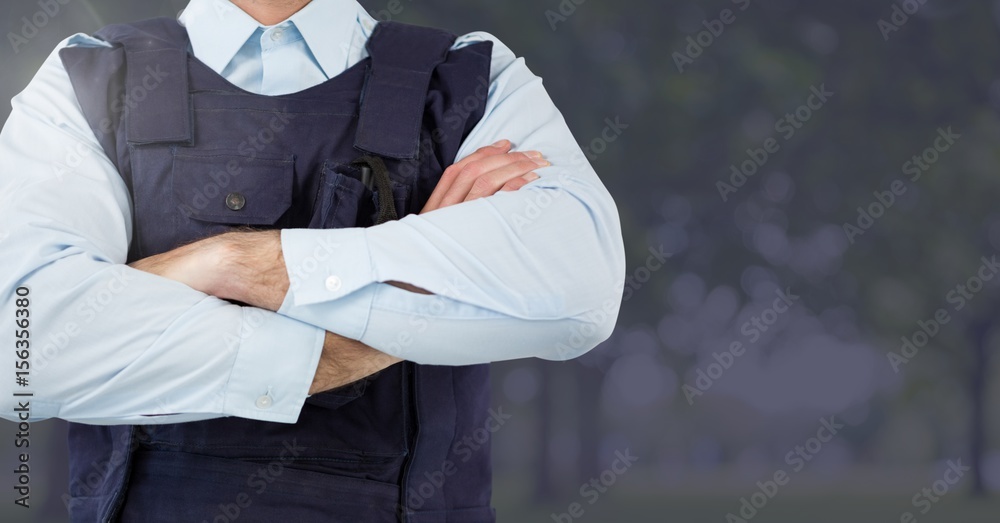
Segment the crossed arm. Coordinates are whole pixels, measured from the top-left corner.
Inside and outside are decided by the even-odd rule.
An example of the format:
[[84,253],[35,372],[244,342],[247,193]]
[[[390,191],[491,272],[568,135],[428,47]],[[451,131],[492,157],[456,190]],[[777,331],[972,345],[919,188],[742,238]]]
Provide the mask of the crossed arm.
[[[177,281],[207,294],[277,312],[288,293],[290,282],[281,246],[280,230],[255,232],[232,232],[204,239],[130,264],[133,268]],[[420,214],[505,191],[514,191],[539,178],[533,170],[550,165],[539,151],[511,152],[512,144],[506,139],[493,145],[481,148],[447,169]],[[403,360],[375,349],[358,341],[326,331],[322,352],[309,392],[315,394],[351,383]],[[431,294],[425,290],[404,282],[385,282],[410,292]]]
[[[25,91],[12,101],[13,111],[0,136],[0,308],[0,318],[14,318],[14,289],[31,288],[31,420],[55,417],[88,424],[175,423],[230,416],[284,423],[296,422],[306,395],[346,384],[402,359],[422,364],[463,365],[532,357],[561,360],[577,357],[608,337],[616,319],[624,282],[624,252],[616,206],[541,85],[519,59],[497,41],[486,113],[459,151],[465,168],[451,167],[423,212],[365,229],[301,230],[223,235],[135,265],[125,265],[131,229],[129,194],[114,166],[103,153],[77,103],[68,76],[54,51]],[[541,150],[552,164],[530,183],[518,176],[533,167],[506,144],[493,154],[474,153],[472,149],[507,136],[521,149]],[[12,418],[14,380],[0,380],[0,417]],[[0,351],[0,367],[14,368],[14,351]],[[256,400],[266,394],[274,400],[261,408]],[[503,166],[500,157],[517,161]]]

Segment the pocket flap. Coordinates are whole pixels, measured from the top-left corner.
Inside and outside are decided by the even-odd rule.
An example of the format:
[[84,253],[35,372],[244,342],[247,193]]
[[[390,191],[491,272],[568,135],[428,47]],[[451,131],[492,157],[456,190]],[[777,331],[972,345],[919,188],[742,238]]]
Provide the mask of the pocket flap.
[[291,205],[295,162],[291,159],[268,159],[226,154],[204,155],[174,154],[172,180],[174,196],[184,215],[198,220],[237,225],[267,225],[276,223]]

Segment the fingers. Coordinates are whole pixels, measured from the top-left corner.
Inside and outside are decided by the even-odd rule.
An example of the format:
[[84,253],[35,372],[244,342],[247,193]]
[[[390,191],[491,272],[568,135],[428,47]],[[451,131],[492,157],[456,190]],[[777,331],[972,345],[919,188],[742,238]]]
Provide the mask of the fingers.
[[457,177],[469,164],[494,156],[502,155],[510,152],[512,145],[509,140],[501,140],[491,145],[483,147],[474,152],[446,169],[430,197],[422,212],[442,207],[441,202],[444,196],[451,188],[454,181]]
[[[533,161],[518,161],[501,167],[481,176],[474,181],[471,188],[463,201],[469,201],[493,195],[509,183],[521,180],[526,176],[533,174],[533,170],[541,166]],[[525,184],[534,180],[524,180]],[[534,178],[537,179],[537,173]]]
[[471,163],[483,160],[490,157],[507,153],[511,151],[512,145],[509,140],[501,140],[491,145],[483,147],[450,166],[460,172]]
[[550,164],[541,158],[541,154],[536,152],[528,153],[509,153],[505,155],[489,157],[469,164],[458,174],[451,187],[442,198],[440,206],[444,207],[465,201],[491,195],[500,189],[506,182]]
[[551,165],[539,151],[511,152],[511,143],[507,140],[502,140],[492,145],[481,148],[445,170],[421,213],[492,195],[501,190],[508,191],[516,190],[539,178],[533,170]]
[[536,173],[533,172],[513,179],[507,182],[500,190],[505,192],[518,190],[529,183],[540,178]]

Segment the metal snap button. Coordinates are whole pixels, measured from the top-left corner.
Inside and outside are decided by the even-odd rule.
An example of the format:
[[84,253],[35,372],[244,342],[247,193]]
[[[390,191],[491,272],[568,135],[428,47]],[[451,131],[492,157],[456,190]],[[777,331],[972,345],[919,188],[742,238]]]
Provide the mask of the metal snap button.
[[237,192],[233,192],[228,194],[226,198],[226,205],[230,210],[237,211],[241,210],[245,205],[246,201],[245,197],[241,194]]

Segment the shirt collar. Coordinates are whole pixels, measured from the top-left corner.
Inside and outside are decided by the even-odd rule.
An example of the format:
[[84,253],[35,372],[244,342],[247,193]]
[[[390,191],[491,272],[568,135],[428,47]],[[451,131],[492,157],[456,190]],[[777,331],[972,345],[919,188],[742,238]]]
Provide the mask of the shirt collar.
[[[261,24],[228,0],[191,0],[179,17],[180,23],[186,27],[194,55],[213,70],[221,73]],[[370,18],[356,0],[313,0],[289,19],[301,33],[306,44],[327,77],[336,76],[347,67],[348,55],[359,20],[366,20]]]

